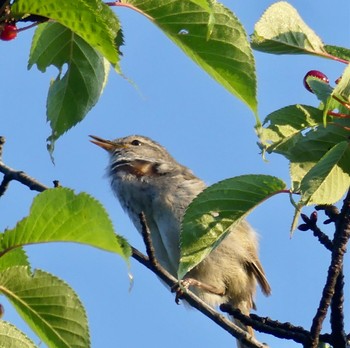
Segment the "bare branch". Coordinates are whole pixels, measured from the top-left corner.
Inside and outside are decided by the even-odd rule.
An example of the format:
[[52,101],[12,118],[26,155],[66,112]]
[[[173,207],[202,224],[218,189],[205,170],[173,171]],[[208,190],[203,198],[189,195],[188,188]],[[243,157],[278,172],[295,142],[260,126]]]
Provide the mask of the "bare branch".
[[9,187],[10,179],[9,177],[5,175],[3,178],[3,179],[0,185],[0,197],[4,195],[4,194],[8,188]]
[[0,172],[4,174],[4,178],[9,182],[13,180],[17,181],[28,187],[30,190],[34,190],[40,192],[44,191],[44,190],[48,189],[48,187],[40,183],[40,182],[26,174],[25,172],[21,171],[17,171],[7,166],[1,161],[0,162]]
[[331,317],[330,317],[332,332],[332,341],[334,347],[345,347],[347,343],[346,335],[344,327],[344,310],[343,312],[344,304],[344,275],[342,270],[337,279],[335,287],[335,292],[331,304]]
[[3,145],[4,145],[6,141],[5,137],[1,136],[0,137],[0,162],[2,159]]
[[[262,317],[255,314],[251,314],[248,316],[244,314],[238,309],[229,304],[224,304],[220,306],[221,310],[233,316],[247,326],[251,326],[254,330],[268,334],[272,335],[279,338],[284,339],[292,340],[307,347],[311,340],[311,336],[310,332],[299,326],[295,326],[288,322],[282,323],[278,321],[271,319],[267,317]],[[321,341],[333,345],[333,339],[331,335],[327,334],[320,335]]]
[[319,205],[315,206],[315,208],[317,211],[322,210],[324,210],[324,213],[330,218],[325,221],[324,220],[324,224],[328,224],[332,222],[336,224],[337,224],[339,217],[340,212],[338,208],[336,206],[332,205]]
[[142,235],[144,243],[146,248],[146,252],[153,267],[158,270],[160,269],[160,266],[157,259],[156,260],[155,252],[152,241],[151,236],[150,230],[147,224],[146,218],[144,213],[142,211],[139,215],[140,222],[142,227]]
[[[319,306],[313,320],[311,328],[311,335],[312,341],[311,348],[317,348],[319,341],[319,336],[322,328],[323,322],[325,318],[333,296],[334,296],[337,279],[342,270],[344,255],[346,251],[346,246],[350,237],[350,190],[348,192],[344,202],[337,225],[333,241],[333,246],[331,263],[328,270],[328,273],[326,282],[320,302]],[[345,345],[341,346],[339,344],[338,348],[345,347]]]

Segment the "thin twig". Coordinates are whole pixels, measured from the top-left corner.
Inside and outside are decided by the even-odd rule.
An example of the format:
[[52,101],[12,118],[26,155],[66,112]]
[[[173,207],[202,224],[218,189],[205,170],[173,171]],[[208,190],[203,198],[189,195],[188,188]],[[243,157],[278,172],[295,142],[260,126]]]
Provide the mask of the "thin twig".
[[345,347],[347,342],[344,326],[344,310],[343,312],[344,304],[344,275],[342,270],[337,279],[334,296],[333,296],[331,304],[331,315],[330,319],[332,331],[333,345],[335,347]]
[[4,174],[4,176],[8,179],[5,179],[9,182],[13,180],[17,181],[28,187],[30,190],[34,190],[40,192],[44,191],[44,190],[48,189],[48,187],[40,183],[40,182],[26,174],[25,172],[21,171],[17,171],[11,168],[6,165],[1,161],[0,162],[0,172]]
[[0,197],[4,195],[9,186],[10,181],[11,181],[9,177],[5,175],[0,185]]
[[0,161],[2,160],[3,146],[4,145],[6,141],[5,137],[1,136],[0,137]]
[[146,218],[144,213],[142,211],[139,215],[139,217],[142,229],[142,235],[144,243],[146,248],[146,252],[153,267],[159,270],[160,265],[159,264],[158,260],[156,259],[155,252],[152,241],[151,236],[150,230],[147,224]]
[[310,330],[311,334],[312,342],[310,346],[312,348],[317,348],[319,341],[319,336],[322,328],[323,322],[325,318],[333,296],[335,292],[335,288],[337,281],[337,279],[343,267],[343,260],[347,243],[350,237],[350,190],[349,190],[345,199],[340,215],[340,219],[336,229],[333,241],[333,246],[331,263],[329,267],[326,283],[324,287],[319,306],[313,320],[312,325]]
[[324,224],[328,224],[333,222],[337,227],[337,225],[339,218],[340,212],[338,208],[336,206],[332,205],[318,205],[314,208],[318,211],[322,209],[328,218],[325,222],[324,220]]
[[143,15],[147,18],[152,21],[154,21],[154,18],[149,15],[141,10],[135,6],[129,3],[124,3],[121,1],[113,1],[111,2],[105,2],[106,5],[111,6],[123,7],[131,9]]

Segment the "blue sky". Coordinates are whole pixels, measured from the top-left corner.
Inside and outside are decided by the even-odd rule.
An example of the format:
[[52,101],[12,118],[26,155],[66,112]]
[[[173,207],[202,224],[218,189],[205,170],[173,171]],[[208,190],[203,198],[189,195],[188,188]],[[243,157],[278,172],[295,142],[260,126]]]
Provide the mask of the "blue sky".
[[[7,138],[3,159],[6,164],[27,173],[48,185],[55,179],[78,192],[86,191],[101,201],[109,212],[117,232],[127,237],[130,243],[144,251],[141,239],[113,196],[103,172],[107,164],[107,155],[88,141],[88,133],[110,138],[134,134],[147,135],[162,143],[178,161],[188,166],[209,184],[226,178],[249,173],[274,175],[284,179],[289,186],[288,163],[276,155],[269,156],[266,163],[260,156],[253,127],[254,119],[250,110],[200,69],[154,25],[140,15],[125,9],[116,9],[124,28],[125,42],[122,66],[125,75],[136,83],[137,89],[125,79],[112,72],[103,95],[86,119],[56,143],[55,166],[50,162],[45,140],[50,133],[45,118],[45,102],[50,78],[57,76],[57,69],[48,69],[44,75],[34,67],[28,72],[26,68],[33,31],[24,32],[14,41],[1,43],[2,105],[0,134]],[[92,347],[183,346],[228,347],[233,345],[232,337],[196,311],[175,305],[173,296],[154,275],[132,260],[131,271],[134,277],[134,287],[129,289],[128,270],[124,262],[117,256],[85,246],[66,244],[33,245],[26,249],[34,268],[40,268],[55,274],[69,283],[77,292],[85,305],[90,322]],[[309,328],[320,298],[330,258],[329,253],[307,232],[296,232],[292,239],[289,234],[293,210],[287,195],[273,198],[254,211],[248,219],[261,235],[261,258],[273,291],[271,297],[266,298],[257,292],[257,314]],[[317,99],[303,88],[302,79],[306,72],[313,69],[323,71],[332,82],[341,75],[344,64],[306,56],[276,56],[255,52],[258,77],[259,113],[261,120],[269,113],[283,106],[298,103],[317,105]],[[348,20],[350,8],[349,0],[324,1],[299,1],[288,1],[297,9],[307,24],[327,43],[342,46],[349,46],[350,24]],[[0,230],[14,226],[18,220],[27,215],[31,201],[36,193],[14,182],[0,203]],[[240,19],[249,34],[262,13],[273,1],[247,1],[241,2],[224,2]],[[0,301],[5,305],[5,320],[12,322],[39,342],[2,297]],[[260,334],[260,339],[275,347],[293,347],[297,345],[289,341],[282,341]],[[350,274],[348,258],[345,267],[345,275]],[[345,313],[350,313],[350,305],[347,298]]]

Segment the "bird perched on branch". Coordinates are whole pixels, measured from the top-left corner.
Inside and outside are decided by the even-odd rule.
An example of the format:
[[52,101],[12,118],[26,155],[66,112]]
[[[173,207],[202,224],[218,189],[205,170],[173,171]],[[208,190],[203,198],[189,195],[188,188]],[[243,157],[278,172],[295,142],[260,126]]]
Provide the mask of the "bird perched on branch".
[[[163,267],[176,277],[180,258],[180,224],[186,209],[193,199],[206,187],[203,181],[196,177],[191,170],[177,162],[167,151],[164,147],[147,137],[134,135],[113,140],[106,140],[96,136],[91,136],[93,143],[106,150],[109,154],[109,165],[107,169],[113,191],[124,209],[140,233],[142,229],[139,216],[143,212],[150,230],[156,258]],[[247,222],[243,221],[229,233],[219,246],[215,249],[201,262],[188,273],[185,278],[191,290],[209,305],[217,306],[223,303],[229,303],[248,316],[251,309],[255,307],[253,299],[258,282],[264,294],[269,295],[271,290],[258,257],[258,242],[256,233]],[[239,322],[237,324],[253,335],[253,330]],[[246,347],[238,342],[238,348]]]

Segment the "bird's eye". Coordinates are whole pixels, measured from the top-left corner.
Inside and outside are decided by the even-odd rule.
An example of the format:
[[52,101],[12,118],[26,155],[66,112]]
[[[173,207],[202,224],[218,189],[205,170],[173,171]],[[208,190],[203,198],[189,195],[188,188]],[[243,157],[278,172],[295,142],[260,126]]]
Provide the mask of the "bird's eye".
[[142,144],[141,141],[140,141],[136,139],[132,141],[131,144],[131,145],[136,146],[140,146]]

